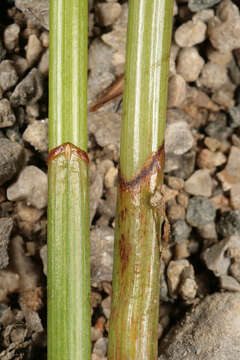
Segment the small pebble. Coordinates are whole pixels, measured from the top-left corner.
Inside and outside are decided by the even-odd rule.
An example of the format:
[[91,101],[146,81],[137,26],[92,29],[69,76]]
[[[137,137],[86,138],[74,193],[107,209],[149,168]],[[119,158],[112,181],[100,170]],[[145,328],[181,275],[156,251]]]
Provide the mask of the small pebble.
[[212,188],[213,186],[212,179],[210,175],[208,170],[202,169],[201,170],[197,170],[185,183],[185,191],[190,194],[193,195],[197,195],[201,196],[210,197],[212,193]]
[[233,263],[230,267],[229,271],[232,276],[240,283],[240,262],[238,261],[237,261]]
[[190,266],[190,264],[188,260],[183,259],[183,260],[170,261],[170,262],[167,269],[167,278],[168,286],[170,294],[173,298],[177,298],[178,288],[181,281],[181,275],[184,269]]
[[43,119],[45,120],[37,120],[28,125],[26,129],[23,134],[23,139],[27,142],[31,144],[37,151],[48,151],[48,119]]
[[49,70],[49,49],[47,49],[43,54],[40,60],[38,67],[38,69],[43,76],[46,77],[48,76]]
[[195,196],[190,199],[189,204],[187,211],[186,218],[189,224],[192,226],[201,228],[202,227],[208,223],[214,221],[216,215],[216,211],[212,204],[210,200],[204,197],[196,196]]
[[18,24],[14,23],[9,25],[5,28],[3,36],[4,44],[7,50],[10,51],[18,50],[19,43],[19,39],[20,27]]
[[34,104],[42,97],[43,93],[43,80],[41,75],[39,71],[35,68],[33,68],[27,75],[16,87],[10,98],[10,102],[15,106],[23,105]]
[[16,182],[9,186],[7,190],[7,196],[8,200],[12,201],[25,200],[27,204],[31,205],[39,209],[45,208],[47,205],[47,195],[48,197],[47,188],[47,175],[43,171],[38,168],[34,166],[26,166],[21,172]]
[[110,317],[111,309],[111,296],[109,296],[103,300],[101,304],[103,311],[103,312],[107,319],[111,318]]
[[225,155],[223,153],[219,152],[212,152],[206,149],[202,149],[198,155],[197,160],[197,164],[200,169],[213,169],[216,167],[223,165],[226,161],[227,160]]
[[217,139],[209,137],[205,137],[204,142],[204,143],[208,148],[208,149],[213,152],[217,151],[220,148],[221,144]]
[[198,228],[199,235],[204,239],[207,239],[216,240],[217,238],[216,226],[214,222],[209,222],[209,223],[205,225],[201,228]]
[[7,60],[5,60],[0,63],[0,86],[3,91],[5,91],[11,88],[16,84],[18,80],[18,76],[15,68],[14,65],[13,61]]
[[177,196],[177,202],[181,205],[186,209],[188,206],[189,202],[189,198],[187,194],[183,192],[182,193],[180,192]]
[[183,179],[171,176],[170,175],[167,179],[167,182],[168,186],[172,188],[172,189],[181,190],[184,186],[184,181]]
[[18,171],[22,165],[23,163],[24,158],[23,147],[20,145],[7,139],[2,137],[2,139],[0,136],[0,185],[4,184],[4,183],[12,178]]
[[226,68],[217,64],[212,62],[207,62],[203,67],[200,78],[198,80],[198,84],[199,82],[200,86],[204,86],[212,90],[216,90],[220,88],[229,81],[227,74]]
[[228,237],[232,235],[239,234],[240,234],[240,212],[236,210],[234,211],[224,212],[221,216],[217,224],[217,230],[219,234],[223,237]]
[[112,188],[116,185],[118,174],[118,169],[114,167],[111,167],[107,172],[105,176],[105,181],[104,179],[105,187],[108,188]]
[[232,185],[232,186],[230,190],[230,201],[231,205],[234,210],[240,210],[240,183],[239,183]]
[[224,191],[230,190],[233,185],[236,184],[240,183],[240,171],[239,173],[240,165],[240,148],[233,146],[232,145],[228,159],[227,164],[223,171],[219,172],[217,175],[218,179],[222,182],[222,186]]
[[187,240],[184,241],[180,243],[175,245],[174,252],[174,259],[176,260],[188,258],[190,255],[189,249],[188,246],[189,244]]
[[195,21],[197,22],[189,21],[179,26],[175,33],[175,41],[177,45],[184,48],[185,47],[191,47],[195,45],[203,42],[206,38],[206,32],[207,28],[206,24],[201,21]]
[[43,49],[42,46],[41,42],[35,34],[31,34],[28,39],[28,42],[26,52],[26,58],[28,62],[29,66],[30,66],[34,65],[37,60],[38,60]]
[[102,281],[112,281],[113,256],[114,242],[114,233],[113,229],[107,226],[98,226],[100,227],[95,227],[91,230],[90,235],[91,257],[90,255],[91,271],[91,276],[92,280],[97,282]]
[[191,229],[184,220],[177,220],[172,226],[172,236],[175,243],[179,244],[186,240],[189,236],[191,231]]
[[99,3],[97,6],[97,14],[99,21],[100,24],[104,26],[109,26],[113,24],[120,16],[122,9],[121,5],[119,3],[115,3],[112,2],[108,3]]
[[210,62],[213,63],[217,64],[223,67],[226,67],[227,65],[233,58],[232,52],[220,52],[210,46],[210,47],[207,48],[207,57]]
[[209,38],[213,47],[221,52],[227,52],[231,51],[240,47],[240,38],[238,35],[240,31],[240,19],[238,7],[229,0],[222,0],[217,9],[217,16],[209,20],[208,27],[208,32]]
[[13,220],[10,218],[6,218],[2,217],[4,218],[0,218],[0,269],[2,269],[6,268],[9,262],[8,248],[9,246],[10,236],[13,226]]
[[3,98],[5,99],[0,100],[0,128],[3,128],[11,126],[15,123],[16,119],[11,107],[10,103],[7,99]]
[[198,50],[194,47],[190,48],[185,48],[181,49],[178,56],[177,67],[177,72],[188,82],[193,82],[197,80],[202,69],[204,65],[204,61],[202,57],[199,55]]
[[181,284],[179,289],[179,293],[183,300],[187,301],[192,300],[196,297],[197,291],[197,285],[195,280],[194,279],[186,278]]
[[210,247],[205,250],[202,254],[202,258],[208,269],[211,270],[218,278],[218,276],[227,274],[228,269],[231,263],[231,262],[230,258],[225,256],[231,240],[227,239],[225,239]]
[[167,212],[169,221],[172,222],[174,222],[178,220],[184,220],[185,216],[185,208],[183,206],[179,205],[175,204],[177,205],[172,205],[169,207]]
[[182,104],[186,97],[186,83],[184,79],[181,75],[179,75],[175,74],[177,75],[172,75],[169,81],[168,88],[168,106],[169,108],[174,107],[178,107]]
[[240,127],[240,105],[239,105],[235,107],[234,107],[229,110],[230,120],[230,127],[234,129]]
[[188,1],[188,5],[189,9],[193,12],[196,12],[202,10],[202,9],[206,9],[213,6],[221,1],[222,0],[190,0]]
[[194,144],[194,139],[188,124],[184,121],[180,121],[167,125],[165,136],[165,148],[166,154],[171,153],[175,155],[182,155],[184,154],[192,148]]
[[236,292],[240,292],[240,283],[234,278],[230,276],[226,275],[221,275],[219,279],[219,284],[220,288],[229,291]]

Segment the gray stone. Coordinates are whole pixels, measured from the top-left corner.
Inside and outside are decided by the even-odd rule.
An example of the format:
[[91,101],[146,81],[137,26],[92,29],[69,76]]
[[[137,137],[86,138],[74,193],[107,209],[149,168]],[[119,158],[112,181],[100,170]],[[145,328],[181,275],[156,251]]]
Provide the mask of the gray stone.
[[230,135],[231,131],[231,129],[227,127],[226,119],[223,117],[219,117],[213,122],[209,123],[205,129],[206,134],[211,137],[221,141],[226,140],[229,135]]
[[209,8],[220,2],[222,0],[189,0],[188,5],[189,9],[193,12],[197,12],[201,10]]
[[184,220],[177,220],[172,226],[172,235],[174,242],[179,244],[180,243],[184,241],[189,237],[191,230],[191,229]]
[[172,176],[173,175],[180,178],[185,179],[189,178],[189,177],[193,172],[195,168],[195,165],[196,151],[192,149],[181,156],[178,157],[178,164],[177,169],[172,172]]
[[109,227],[105,226],[96,227],[91,230],[90,237],[91,254],[90,258],[91,266],[91,275],[92,281],[112,281],[113,257],[114,233],[113,229]]
[[16,84],[18,80],[18,76],[16,71],[14,65],[13,61],[7,60],[3,60],[0,64],[0,86],[3,91],[5,91],[11,88]]
[[22,146],[5,138],[1,137],[3,138],[0,138],[0,185],[4,184],[4,183],[12,178],[18,171],[22,165],[24,155]]
[[11,108],[10,102],[6,99],[5,98],[1,100],[0,101],[0,128],[3,128],[11,126],[15,123],[16,119],[14,114]]
[[24,105],[34,104],[42,97],[43,93],[43,79],[41,74],[38,69],[34,68],[33,68],[22,81],[18,84],[10,98],[10,102],[15,106]]
[[240,212],[238,211],[231,211],[227,212],[224,212],[221,216],[217,224],[217,230],[220,235],[224,237],[228,237],[232,235],[240,235]]
[[183,47],[191,47],[195,45],[203,42],[206,38],[206,34],[207,28],[206,24],[201,21],[198,21],[194,22],[190,20],[179,26],[175,32],[175,41],[178,46]]
[[22,11],[27,18],[36,22],[40,24],[48,30],[49,30],[49,0],[40,0],[42,1],[36,0],[16,0],[15,2],[15,6]]
[[89,114],[88,120],[89,132],[94,135],[99,146],[103,147],[112,148],[118,153],[120,148],[120,139],[121,119],[121,115],[114,113],[108,113],[103,112],[99,113],[93,113]]
[[47,175],[43,171],[38,168],[34,166],[26,166],[21,172],[16,182],[9,186],[7,190],[7,196],[8,200],[13,201],[23,200],[27,202],[28,205],[31,205],[39,209],[45,208],[47,205],[47,198],[48,194],[47,187]]
[[230,276],[224,275],[219,277],[219,285],[221,289],[230,291],[235,292],[240,292],[240,284],[237,280]]
[[236,128],[240,127],[240,105],[239,105],[235,107],[234,107],[229,110],[230,120],[230,124],[231,128]]
[[8,249],[10,235],[13,227],[13,220],[10,218],[0,218],[0,269],[6,268],[9,262]]
[[208,269],[212,271],[216,275],[214,276],[226,275],[231,262],[230,258],[226,256],[227,251],[232,241],[233,243],[234,239],[225,239],[215,244],[211,247],[207,248],[202,254],[202,258]]
[[172,123],[168,125],[167,126],[165,136],[165,148],[166,154],[171,153],[175,155],[182,155],[184,154],[192,148],[194,144],[194,139],[188,124],[184,121],[177,121],[179,122]]
[[208,170],[203,169],[195,171],[192,176],[185,182],[185,191],[190,194],[193,195],[197,195],[201,196],[210,197],[212,193],[212,189],[213,185],[211,176],[210,175]]
[[44,119],[42,120],[38,120],[34,121],[30,124],[28,126],[24,132],[23,135],[23,139],[29,143],[38,151],[48,151],[48,119]]
[[177,360],[181,359],[192,360],[238,360],[240,355],[240,346],[239,342],[240,332],[240,293],[217,293],[206,297],[202,302],[192,309],[192,311],[186,315],[185,319],[171,329],[170,331],[161,342],[159,352],[161,353],[159,360]]
[[200,228],[204,226],[206,224],[213,221],[214,220],[216,215],[216,211],[210,200],[206,198],[198,196],[195,196],[190,199],[189,204],[187,211],[186,218],[189,224],[195,227],[199,227]]

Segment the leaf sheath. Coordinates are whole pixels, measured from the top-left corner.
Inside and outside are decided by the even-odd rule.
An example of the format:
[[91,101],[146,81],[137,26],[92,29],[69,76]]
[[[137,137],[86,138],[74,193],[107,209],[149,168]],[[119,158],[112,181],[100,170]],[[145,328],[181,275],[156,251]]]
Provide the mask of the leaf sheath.
[[90,276],[89,253],[89,224],[88,183],[88,167],[86,154],[70,144],[65,144],[49,154],[49,181],[48,226],[48,360],[70,360],[90,359],[91,350],[90,337]]

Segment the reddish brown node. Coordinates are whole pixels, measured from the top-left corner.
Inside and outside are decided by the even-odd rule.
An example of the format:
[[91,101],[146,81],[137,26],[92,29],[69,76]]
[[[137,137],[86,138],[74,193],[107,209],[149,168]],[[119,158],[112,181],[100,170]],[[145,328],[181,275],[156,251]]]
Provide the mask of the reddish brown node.
[[74,154],[87,163],[89,162],[88,156],[87,153],[76,146],[69,142],[67,142],[51,150],[48,156],[48,163],[49,163],[60,155],[63,154],[65,155],[68,160],[72,159],[71,158],[71,155]]
[[140,170],[135,177],[128,181],[126,181],[123,177],[121,173],[121,169],[119,169],[119,182],[120,190],[126,190],[134,187],[142,182],[146,181],[146,179],[150,178],[153,174],[161,169],[163,169],[164,165],[165,156],[164,147],[164,143],[158,150],[150,155],[143,166]]

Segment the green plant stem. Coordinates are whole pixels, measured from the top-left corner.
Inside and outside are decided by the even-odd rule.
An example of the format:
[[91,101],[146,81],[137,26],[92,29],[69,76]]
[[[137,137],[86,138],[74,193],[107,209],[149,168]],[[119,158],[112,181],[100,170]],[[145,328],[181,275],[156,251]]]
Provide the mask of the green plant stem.
[[50,57],[49,80],[49,116],[51,120],[49,124],[49,148],[51,149],[69,141],[81,149],[87,152],[87,58],[88,26],[88,0],[50,0]]
[[121,136],[120,169],[120,179],[118,189],[117,212],[116,216],[112,307],[110,323],[108,360],[157,360],[157,338],[160,284],[160,258],[162,231],[162,224],[164,216],[164,198],[161,190],[164,167],[164,135],[167,99],[167,89],[173,10],[173,0],[129,0],[129,12],[127,46],[127,57],[124,89],[123,116]]
[[49,119],[49,160],[48,237],[48,360],[90,360],[91,356],[90,325],[91,325],[90,304],[89,218],[88,172],[87,141],[87,5],[88,0],[50,0],[50,60],[49,95],[50,108]]

